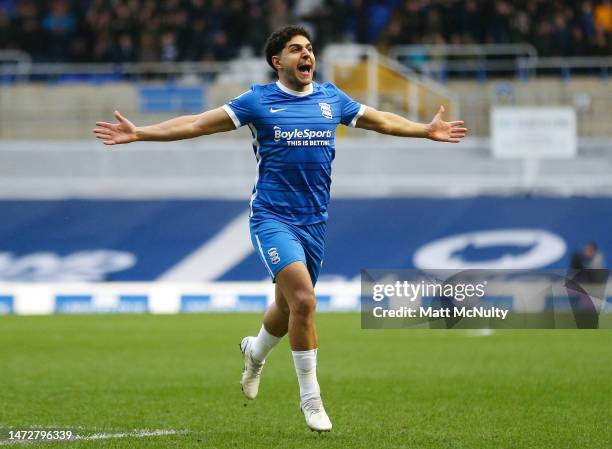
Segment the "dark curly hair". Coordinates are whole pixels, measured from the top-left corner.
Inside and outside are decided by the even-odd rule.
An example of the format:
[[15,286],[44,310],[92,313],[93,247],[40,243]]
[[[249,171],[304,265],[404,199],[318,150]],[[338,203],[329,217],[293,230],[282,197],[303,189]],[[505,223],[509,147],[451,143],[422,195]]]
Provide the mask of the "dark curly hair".
[[276,70],[272,63],[272,57],[278,55],[289,41],[296,36],[305,36],[310,42],[311,40],[310,35],[306,29],[300,26],[288,25],[276,31],[270,35],[266,42],[264,50],[267,63],[276,71]]

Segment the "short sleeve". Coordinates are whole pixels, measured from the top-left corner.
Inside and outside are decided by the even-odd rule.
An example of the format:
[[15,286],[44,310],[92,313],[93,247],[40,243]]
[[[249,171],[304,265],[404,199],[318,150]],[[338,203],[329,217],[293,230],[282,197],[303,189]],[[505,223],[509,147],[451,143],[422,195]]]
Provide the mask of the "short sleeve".
[[345,93],[336,87],[334,86],[337,92],[338,98],[340,99],[341,111],[341,123],[347,126],[355,127],[358,119],[364,114],[365,110],[365,106],[355,101]]
[[253,118],[254,105],[256,104],[256,95],[254,89],[252,88],[230,101],[222,107],[231,118],[236,128],[238,128],[248,123],[252,122]]

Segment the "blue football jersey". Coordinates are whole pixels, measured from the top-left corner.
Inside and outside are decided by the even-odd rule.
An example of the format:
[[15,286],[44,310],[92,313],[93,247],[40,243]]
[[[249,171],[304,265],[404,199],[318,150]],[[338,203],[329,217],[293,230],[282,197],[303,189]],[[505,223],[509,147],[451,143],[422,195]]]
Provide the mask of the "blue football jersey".
[[313,82],[311,91],[296,92],[277,82],[265,85],[253,85],[251,89],[223,106],[237,128],[248,124],[253,136],[253,147],[257,163],[257,176],[250,203],[252,219],[275,218],[292,224],[307,225],[327,220],[327,208],[330,197],[331,167],[335,154],[334,140],[336,127],[340,124],[354,127],[357,120],[364,112],[365,107],[355,101],[331,83],[319,84]]

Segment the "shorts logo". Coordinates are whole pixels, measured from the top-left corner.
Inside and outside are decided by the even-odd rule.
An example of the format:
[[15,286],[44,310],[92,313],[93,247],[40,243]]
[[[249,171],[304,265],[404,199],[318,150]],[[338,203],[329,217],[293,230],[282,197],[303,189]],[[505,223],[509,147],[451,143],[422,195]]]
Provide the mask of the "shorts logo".
[[275,247],[271,248],[267,251],[267,252],[271,260],[271,263],[274,264],[274,265],[279,263],[280,261],[280,257],[278,254],[277,248],[273,248]]
[[322,116],[328,119],[332,119],[333,118],[331,106],[329,104],[325,103],[319,103],[320,108],[321,110]]

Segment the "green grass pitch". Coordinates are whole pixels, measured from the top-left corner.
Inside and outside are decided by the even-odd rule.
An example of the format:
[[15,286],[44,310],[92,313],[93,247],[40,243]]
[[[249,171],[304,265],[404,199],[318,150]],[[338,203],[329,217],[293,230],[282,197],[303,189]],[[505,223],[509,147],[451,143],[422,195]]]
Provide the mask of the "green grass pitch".
[[140,315],[0,317],[0,428],[69,427],[83,435],[125,433],[148,429],[184,431],[174,435],[31,444],[27,447],[98,448],[484,448],[609,449],[612,445],[612,330],[562,330],[498,331],[489,336],[477,336],[471,331],[415,330],[361,330],[358,314],[320,314],[317,319],[320,338],[319,375],[326,407],[335,427],[331,433],[318,435],[307,430],[298,407],[297,384],[286,339],[271,355],[265,368],[259,397],[245,406],[238,383],[242,367],[238,344],[242,336],[258,331],[260,314],[206,314],[163,316]]

